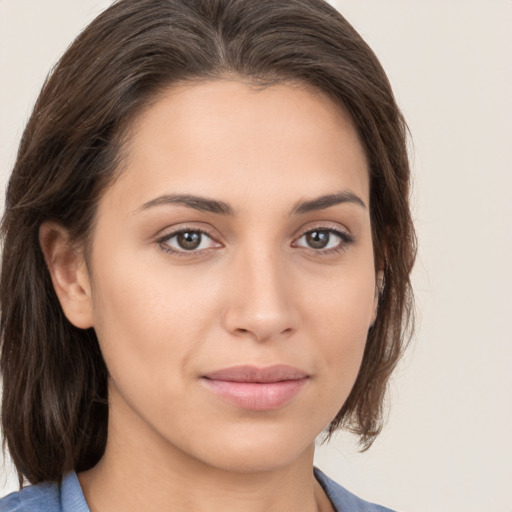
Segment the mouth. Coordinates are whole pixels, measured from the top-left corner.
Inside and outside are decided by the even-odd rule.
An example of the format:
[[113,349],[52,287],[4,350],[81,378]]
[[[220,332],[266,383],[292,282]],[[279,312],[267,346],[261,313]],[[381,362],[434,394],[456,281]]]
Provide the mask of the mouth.
[[281,408],[290,402],[297,396],[311,377],[305,372],[293,367],[285,365],[275,365],[264,368],[260,368],[252,366],[237,366],[223,369],[206,374],[200,379],[206,388],[224,401],[237,407],[250,410],[273,410]]

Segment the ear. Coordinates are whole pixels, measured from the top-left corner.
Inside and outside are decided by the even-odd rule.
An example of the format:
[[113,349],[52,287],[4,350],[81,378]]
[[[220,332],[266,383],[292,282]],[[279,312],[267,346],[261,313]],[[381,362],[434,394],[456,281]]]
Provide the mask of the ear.
[[93,326],[93,310],[89,275],[82,252],[71,244],[68,231],[59,224],[52,222],[44,222],[41,226],[39,232],[39,240],[50,274],[54,288],[64,313],[68,320],[74,325],[79,328],[85,329]]
[[378,312],[378,308],[380,296],[381,296],[384,284],[384,270],[380,270],[376,272],[375,290],[372,319],[371,326],[373,326],[376,320]]

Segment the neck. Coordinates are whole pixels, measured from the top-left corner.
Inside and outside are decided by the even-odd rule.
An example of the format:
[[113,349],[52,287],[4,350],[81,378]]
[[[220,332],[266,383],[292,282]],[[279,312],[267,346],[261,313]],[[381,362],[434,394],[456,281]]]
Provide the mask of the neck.
[[191,475],[190,480],[182,473],[165,471],[155,474],[155,465],[150,472],[140,468],[133,472],[134,478],[127,477],[126,471],[117,471],[106,463],[78,476],[91,512],[118,511],[128,512],[144,510],[159,510],[163,512],[181,510],[196,512],[219,510],[227,512],[243,510],[247,512],[274,512],[288,510],[308,512],[327,511],[325,497],[322,490],[311,474],[296,476],[293,471],[276,471],[265,474],[246,475],[242,478],[238,475],[225,475],[208,478],[203,475]]
[[184,453],[154,432],[142,432],[137,429],[137,422],[128,423],[132,429],[126,429],[127,422],[123,421],[123,428],[115,424],[115,418],[111,418],[109,425],[109,436],[105,453],[99,463],[90,470],[78,475],[90,512],[132,512],[143,510],[158,510],[164,512],[183,510],[198,512],[221,510],[225,512],[280,512],[288,510],[304,512],[333,511],[332,506],[313,474],[314,442],[290,461],[278,467],[265,467],[264,463],[259,468],[219,468]]
[[94,468],[78,475],[85,496],[91,512],[118,511],[128,512],[144,510],[158,510],[163,512],[181,510],[196,512],[219,510],[226,512],[269,512],[290,510],[305,512],[327,512],[333,510],[328,499],[313,475],[312,468],[313,445],[295,463],[278,469],[246,473],[239,473],[211,468],[194,468],[194,464],[179,464],[179,457],[164,462],[128,453],[114,461],[108,452]]

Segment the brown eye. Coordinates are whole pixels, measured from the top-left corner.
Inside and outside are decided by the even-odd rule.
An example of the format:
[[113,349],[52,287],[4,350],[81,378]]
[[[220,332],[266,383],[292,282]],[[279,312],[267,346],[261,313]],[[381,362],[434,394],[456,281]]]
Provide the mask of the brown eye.
[[330,231],[322,230],[315,230],[310,232],[305,235],[305,240],[308,246],[314,249],[324,249],[329,243],[331,235]]
[[344,249],[355,241],[351,235],[340,230],[325,228],[317,228],[304,233],[301,237],[296,240],[293,245],[299,247],[307,248],[317,251],[321,251],[327,254],[332,250],[334,251]]
[[208,234],[199,230],[182,230],[176,232],[173,234],[164,238],[159,241],[163,248],[175,253],[198,252],[219,246]]
[[186,231],[180,233],[176,235],[176,241],[180,248],[188,251],[196,249],[200,246],[202,237],[202,233],[195,231]]

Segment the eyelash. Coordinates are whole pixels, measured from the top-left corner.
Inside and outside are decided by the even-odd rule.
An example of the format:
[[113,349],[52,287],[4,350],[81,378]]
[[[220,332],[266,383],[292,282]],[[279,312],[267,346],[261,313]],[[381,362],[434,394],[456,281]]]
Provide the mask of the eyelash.
[[170,233],[166,234],[158,239],[156,241],[160,248],[164,251],[172,254],[179,257],[192,257],[200,253],[208,252],[214,248],[209,248],[198,251],[190,250],[192,251],[180,250],[176,250],[169,246],[168,241],[182,233],[198,233],[202,235],[205,235],[210,238],[214,241],[214,237],[206,230],[195,227],[189,227],[185,226]]
[[[346,232],[330,227],[321,226],[317,226],[304,232],[293,242],[295,243],[307,235],[316,231],[322,232],[326,232],[330,235],[338,237],[340,241],[337,246],[329,249],[315,249],[311,247],[295,246],[311,250],[318,255],[327,255],[339,253],[344,251],[355,242],[354,237]],[[185,249],[181,250],[176,250],[169,246],[169,240],[183,233],[199,233],[201,236],[204,235],[215,241],[214,238],[208,231],[194,227],[187,228],[186,226],[167,234],[156,240],[160,248],[164,251],[180,257],[192,257],[198,254],[208,252],[215,248],[202,249],[198,251],[194,250],[186,251]]]
[[[326,226],[315,226],[315,227],[304,232],[295,240],[299,240],[307,235],[316,231],[321,232],[326,232],[330,235],[334,235],[340,239],[339,243],[335,247],[328,249],[315,249],[310,247],[306,249],[312,250],[315,254],[324,256],[326,255],[337,254],[346,251],[350,245],[351,245],[355,242],[355,238],[350,234],[346,232],[330,227]],[[307,247],[299,246],[305,248]]]

